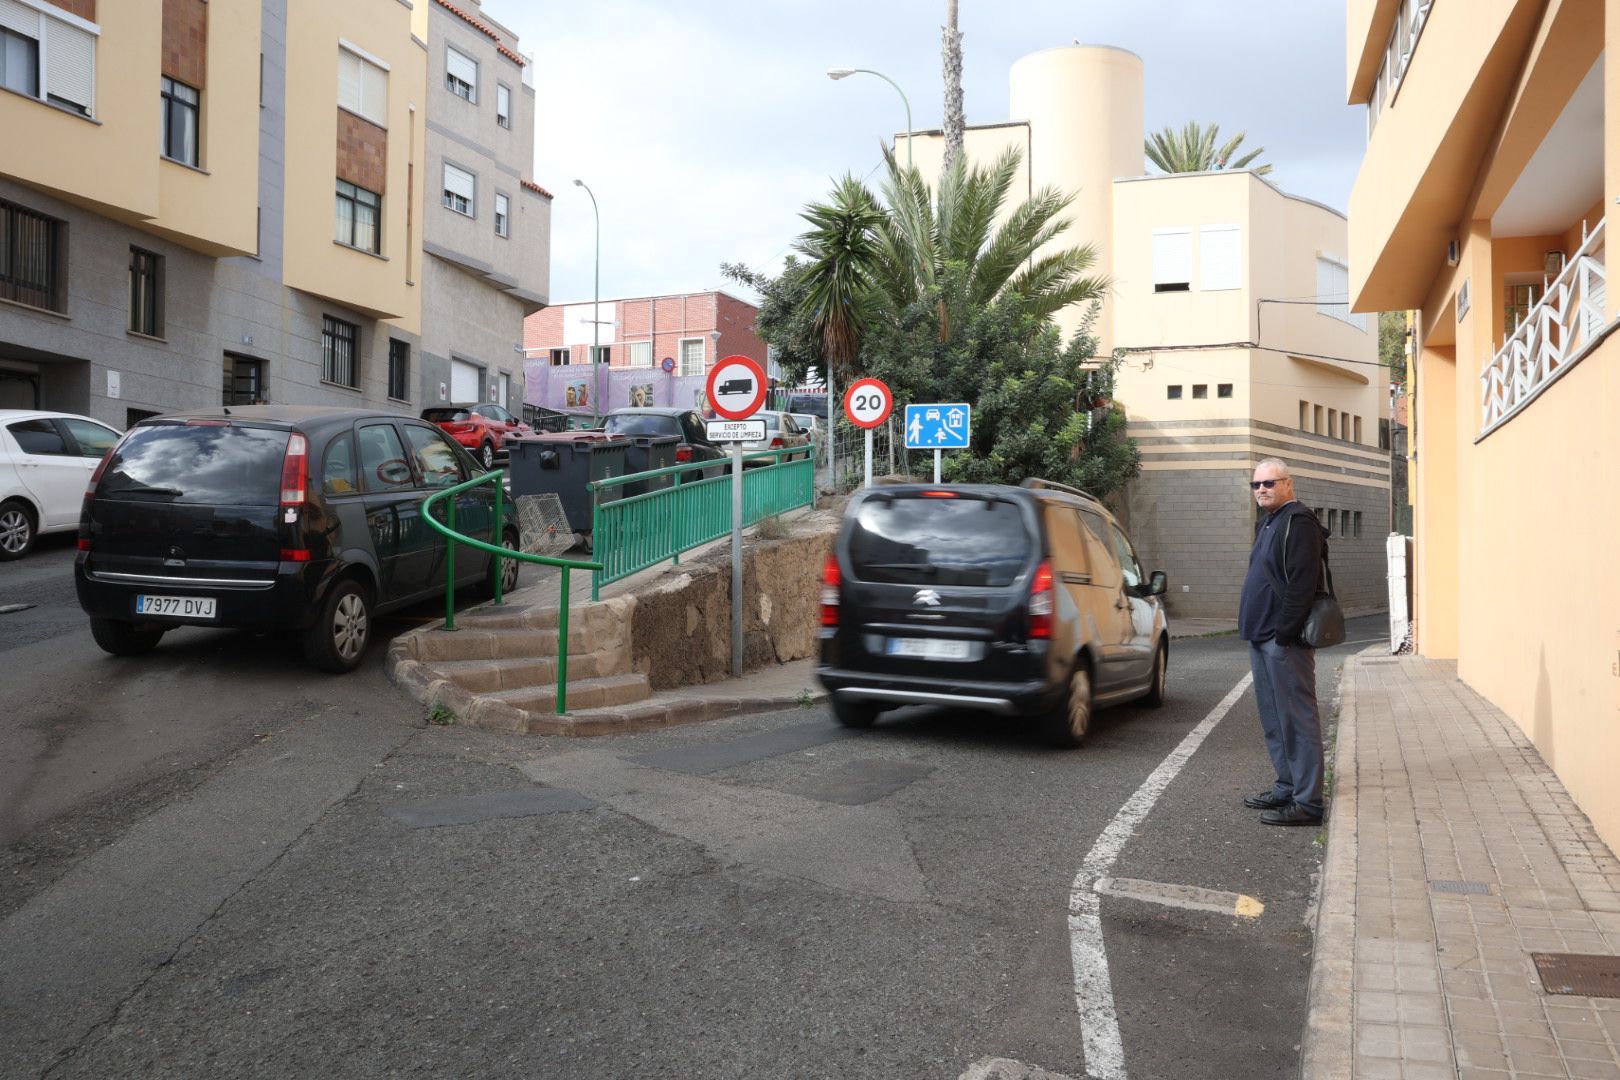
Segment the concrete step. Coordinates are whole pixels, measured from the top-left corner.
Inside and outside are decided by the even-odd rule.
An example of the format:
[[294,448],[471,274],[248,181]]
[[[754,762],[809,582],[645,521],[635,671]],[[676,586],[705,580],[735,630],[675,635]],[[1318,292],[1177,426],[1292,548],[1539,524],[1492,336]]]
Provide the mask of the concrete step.
[[[553,631],[557,630],[559,613],[555,608],[506,609],[487,606],[459,614],[456,621],[459,629],[471,631]],[[577,602],[569,608],[569,630],[571,642],[579,634],[589,635],[604,647],[617,644],[624,639],[628,620],[627,606],[621,599],[597,603]]]
[[[558,664],[554,656],[489,659],[440,660],[433,663],[434,674],[475,693],[548,687],[555,684]],[[626,646],[617,649],[577,653],[571,651],[568,660],[569,681],[606,677],[626,673],[630,670],[630,652]]]
[[[574,679],[571,667],[567,691],[568,709],[603,708],[640,702],[651,696],[651,689],[646,675],[638,673],[622,674],[596,678]],[[553,714],[556,706],[555,686],[494,691],[480,696],[482,700],[531,713]]]

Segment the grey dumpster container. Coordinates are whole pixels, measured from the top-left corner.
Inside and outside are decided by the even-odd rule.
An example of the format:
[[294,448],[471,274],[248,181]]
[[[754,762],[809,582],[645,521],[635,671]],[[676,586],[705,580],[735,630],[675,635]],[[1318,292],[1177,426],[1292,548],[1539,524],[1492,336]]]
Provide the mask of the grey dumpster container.
[[[679,435],[659,436],[637,435],[629,437],[632,445],[628,448],[626,472],[630,474],[676,466],[676,450],[680,440]],[[625,485],[625,498],[671,487],[673,480],[672,474],[648,479]]]
[[[558,494],[571,529],[584,535],[589,549],[593,502],[587,483],[625,475],[630,440],[595,431],[587,432],[542,433],[510,442],[510,489],[513,497],[551,493]],[[603,504],[624,497],[624,485],[602,489],[597,496]]]

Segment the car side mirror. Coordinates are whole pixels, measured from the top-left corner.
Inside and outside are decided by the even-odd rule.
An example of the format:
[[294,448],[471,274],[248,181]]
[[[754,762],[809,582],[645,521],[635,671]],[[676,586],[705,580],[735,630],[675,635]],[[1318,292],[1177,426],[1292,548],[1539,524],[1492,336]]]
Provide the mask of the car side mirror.
[[1153,571],[1150,575],[1147,592],[1151,596],[1163,595],[1167,592],[1168,580],[1166,573],[1162,571]]

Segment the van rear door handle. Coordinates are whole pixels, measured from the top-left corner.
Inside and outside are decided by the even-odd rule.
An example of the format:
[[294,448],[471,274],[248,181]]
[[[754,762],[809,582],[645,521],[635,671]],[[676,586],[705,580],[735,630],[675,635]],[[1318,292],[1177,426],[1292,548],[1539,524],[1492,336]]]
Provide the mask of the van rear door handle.
[[1092,580],[1091,575],[1084,573],[1067,571],[1063,571],[1060,575],[1062,580],[1066,583],[1073,584],[1091,584]]

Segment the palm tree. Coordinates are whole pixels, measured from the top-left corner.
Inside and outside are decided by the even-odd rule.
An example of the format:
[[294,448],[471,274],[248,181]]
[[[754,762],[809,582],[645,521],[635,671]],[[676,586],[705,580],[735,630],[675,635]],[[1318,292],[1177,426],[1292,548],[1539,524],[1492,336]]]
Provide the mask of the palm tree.
[[846,176],[835,188],[830,203],[812,203],[801,215],[813,226],[794,245],[806,258],[803,303],[810,309],[812,328],[820,340],[822,353],[834,375],[840,382],[853,370],[874,298],[873,275],[877,259],[877,234],[886,216],[868,189],[852,176]]
[[[1189,121],[1179,132],[1168,127],[1152,135],[1145,143],[1145,153],[1149,160],[1165,173],[1182,173],[1249,168],[1252,161],[1264,152],[1264,148],[1257,148],[1234,160],[1234,156],[1247,133],[1243,131],[1217,147],[1220,126],[1214,122],[1206,126]],[[1272,165],[1264,164],[1251,168],[1256,175],[1265,175],[1271,171]]]

